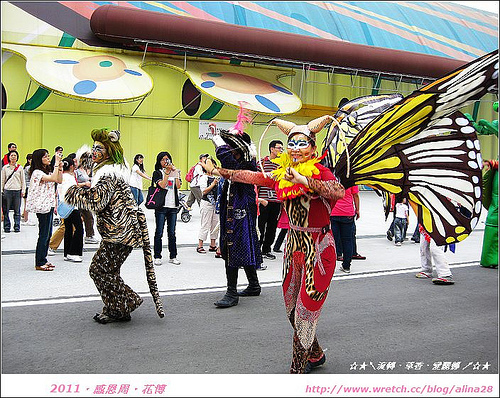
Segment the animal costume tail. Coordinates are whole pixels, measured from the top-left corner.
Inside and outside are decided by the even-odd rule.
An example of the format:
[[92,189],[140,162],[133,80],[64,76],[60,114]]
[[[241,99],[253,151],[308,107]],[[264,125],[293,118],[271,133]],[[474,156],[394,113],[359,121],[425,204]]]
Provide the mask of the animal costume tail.
[[142,245],[145,263],[146,275],[148,284],[158,316],[162,319],[165,315],[162,301],[160,297],[157,285],[155,271],[154,269],[148,232],[146,218],[145,214],[141,211],[137,211],[137,217],[142,235]]

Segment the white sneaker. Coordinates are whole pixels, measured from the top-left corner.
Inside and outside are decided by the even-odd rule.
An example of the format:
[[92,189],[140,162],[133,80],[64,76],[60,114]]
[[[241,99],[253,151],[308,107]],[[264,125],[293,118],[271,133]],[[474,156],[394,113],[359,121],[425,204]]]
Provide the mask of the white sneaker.
[[67,258],[68,261],[78,262],[82,262],[82,260],[81,256],[75,255],[68,255]]
[[88,244],[96,244],[100,243],[100,241],[94,237],[86,237],[84,242]]
[[182,263],[180,261],[175,258],[171,258],[173,259],[169,259],[169,263],[171,263],[176,266],[178,266]]
[[56,253],[56,251],[50,248],[48,250],[48,255],[51,256],[55,255]]
[[154,261],[154,265],[159,266],[163,265],[162,264],[162,260],[159,258],[155,258]]

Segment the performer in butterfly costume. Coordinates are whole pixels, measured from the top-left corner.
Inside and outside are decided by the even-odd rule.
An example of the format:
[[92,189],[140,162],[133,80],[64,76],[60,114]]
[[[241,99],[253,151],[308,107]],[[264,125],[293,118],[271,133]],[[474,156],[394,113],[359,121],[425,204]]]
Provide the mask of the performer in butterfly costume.
[[[480,265],[487,268],[498,268],[498,160],[491,159],[484,161],[483,174],[483,205],[488,211],[485,222],[485,226],[481,256]],[[481,119],[476,122],[472,116],[466,113],[465,115],[473,124],[476,130],[479,135],[495,135],[498,139],[498,118],[492,121]],[[493,111],[498,113],[498,101],[493,103]]]
[[[336,255],[328,219],[334,202],[343,196],[344,190],[356,184],[368,185],[388,193],[401,194],[408,197],[420,223],[438,245],[461,241],[468,236],[477,223],[481,209],[481,158],[475,130],[466,117],[456,109],[480,98],[488,92],[496,92],[498,75],[498,51],[494,51],[416,91],[406,98],[397,95],[364,98],[345,103],[334,117],[327,115],[300,126],[275,118],[265,131],[274,124],[288,135],[287,151],[274,161],[281,167],[271,173],[218,169],[218,173],[229,180],[273,187],[291,220],[285,251],[283,270],[283,290],[286,312],[294,330],[291,373],[305,373],[326,360],[315,334],[318,319],[334,272]],[[323,144],[322,156],[318,158],[308,148],[315,149],[315,136],[328,122],[332,122]],[[345,135],[351,135],[349,145]],[[300,148],[307,153],[298,154]]]
[[483,205],[488,211],[485,222],[485,226],[481,256],[480,265],[487,268],[498,268],[498,180],[499,176],[498,171],[498,160],[487,160],[485,163],[483,181],[484,196],[483,201]]
[[[283,290],[287,315],[294,329],[293,346],[293,357],[290,373],[305,373],[308,362],[319,364],[326,360],[315,334],[316,326],[335,269],[336,257],[333,235],[330,229],[330,214],[336,200],[344,196],[344,189],[335,179],[330,170],[320,164],[320,160],[316,155],[315,133],[321,130],[331,117],[323,117],[312,121],[306,126],[297,126],[292,123],[277,119],[272,121],[288,136],[287,151],[274,161],[281,167],[269,173],[246,170],[214,169],[208,160],[205,167],[209,173],[217,173],[228,181],[266,186],[275,189],[278,197],[283,203],[289,219],[289,230],[285,250],[283,272]],[[213,142],[220,147],[223,143],[221,137],[215,136]]]

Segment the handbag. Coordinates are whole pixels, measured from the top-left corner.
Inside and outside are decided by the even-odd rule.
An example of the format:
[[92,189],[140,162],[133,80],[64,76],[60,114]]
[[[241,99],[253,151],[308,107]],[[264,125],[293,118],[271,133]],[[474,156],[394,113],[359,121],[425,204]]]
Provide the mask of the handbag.
[[72,213],[75,208],[75,207],[71,205],[64,201],[58,200],[57,211],[57,213],[61,219],[66,219]]
[[39,170],[35,170],[32,174],[28,191],[28,198],[26,202],[26,211],[34,213],[45,214],[49,212],[53,209],[56,202],[55,187],[55,182],[46,182],[42,180],[43,171]]
[[148,193],[146,197],[145,206],[148,209],[157,209],[162,208],[165,202],[165,198],[167,191],[167,190],[156,187],[152,184],[148,189]]

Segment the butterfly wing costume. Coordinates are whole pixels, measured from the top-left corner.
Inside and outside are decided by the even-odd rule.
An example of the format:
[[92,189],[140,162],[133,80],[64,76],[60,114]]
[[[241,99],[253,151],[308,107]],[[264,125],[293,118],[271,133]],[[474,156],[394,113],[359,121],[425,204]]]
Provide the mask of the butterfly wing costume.
[[[498,49],[464,66],[403,98],[377,116],[355,134],[346,148],[341,145],[332,146],[340,140],[334,139],[341,127],[331,128],[325,140],[326,149],[325,165],[332,169],[345,188],[355,185],[367,185],[384,192],[407,196],[419,222],[439,246],[464,240],[477,225],[481,210],[481,173],[482,161],[476,132],[470,121],[458,110],[469,103],[478,100],[488,92],[498,93]],[[340,120],[347,119],[350,126],[356,125],[355,114],[349,113]],[[340,114],[348,110],[349,102],[340,110]],[[382,100],[387,102],[386,96],[381,96]]]

